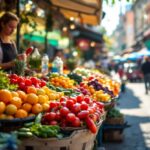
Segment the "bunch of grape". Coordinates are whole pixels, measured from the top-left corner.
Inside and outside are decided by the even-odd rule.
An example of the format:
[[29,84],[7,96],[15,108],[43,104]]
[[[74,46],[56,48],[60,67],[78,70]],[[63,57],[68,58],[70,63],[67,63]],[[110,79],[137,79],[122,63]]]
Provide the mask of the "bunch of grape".
[[108,87],[104,87],[101,83],[99,83],[97,79],[95,79],[93,80],[89,82],[88,81],[88,86],[93,86],[96,91],[97,91],[101,90],[108,94],[112,97],[114,97],[113,91],[111,91]]

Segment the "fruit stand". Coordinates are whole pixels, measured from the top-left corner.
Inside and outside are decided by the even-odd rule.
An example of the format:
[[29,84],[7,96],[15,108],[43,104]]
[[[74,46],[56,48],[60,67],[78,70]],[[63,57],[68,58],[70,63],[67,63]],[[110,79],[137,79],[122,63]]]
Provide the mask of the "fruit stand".
[[49,150],[47,149],[62,150],[60,149],[80,150],[84,149],[88,150],[92,150],[95,142],[97,133],[101,127],[102,123],[105,119],[108,109],[113,106],[115,99],[119,94],[120,88],[120,84],[112,79],[108,76],[96,70],[89,70],[81,68],[77,68],[68,74],[49,73],[46,77],[40,76],[20,76],[16,74],[8,74],[1,70],[0,73],[0,77],[1,81],[0,86],[0,129],[1,133],[6,132],[12,131],[17,136],[20,141],[18,145],[19,150],[36,149]]

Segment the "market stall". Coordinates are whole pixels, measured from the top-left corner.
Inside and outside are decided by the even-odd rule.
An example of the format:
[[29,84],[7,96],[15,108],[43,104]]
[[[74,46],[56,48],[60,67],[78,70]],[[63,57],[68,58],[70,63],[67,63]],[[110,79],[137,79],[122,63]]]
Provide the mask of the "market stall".
[[[33,75],[23,76],[15,74],[8,74],[1,69],[0,76],[1,81],[0,92],[0,105],[1,109],[0,114],[0,129],[2,133],[9,132],[16,134],[16,137],[21,141],[18,145],[20,150],[25,150],[29,147],[36,149],[40,147],[45,150],[47,150],[51,148],[56,149],[60,149],[64,147],[72,150],[75,149],[83,149],[84,146],[87,150],[91,150],[94,146],[94,141],[96,140],[96,136],[98,132],[101,127],[102,123],[105,119],[106,113],[109,108],[113,106],[114,100],[119,94],[120,88],[120,84],[112,79],[108,76],[98,71],[81,68],[77,68],[71,72],[64,74],[64,70],[60,75],[60,68],[54,68],[54,72],[50,72],[44,76],[38,72]],[[3,146],[8,146],[6,141]]]

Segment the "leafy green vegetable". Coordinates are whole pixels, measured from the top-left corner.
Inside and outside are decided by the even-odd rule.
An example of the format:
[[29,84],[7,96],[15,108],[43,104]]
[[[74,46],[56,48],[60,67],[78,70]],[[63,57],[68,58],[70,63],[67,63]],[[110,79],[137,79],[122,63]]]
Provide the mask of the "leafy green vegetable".
[[17,85],[11,84],[10,85],[10,81],[8,75],[2,70],[0,70],[0,89],[6,89],[11,90],[15,90],[19,87]]

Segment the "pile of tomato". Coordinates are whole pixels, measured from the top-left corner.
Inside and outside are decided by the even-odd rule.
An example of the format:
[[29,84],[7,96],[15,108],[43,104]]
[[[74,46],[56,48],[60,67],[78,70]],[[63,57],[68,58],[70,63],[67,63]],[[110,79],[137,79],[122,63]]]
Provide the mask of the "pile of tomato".
[[45,113],[42,118],[42,124],[51,125],[58,125],[63,128],[68,127],[82,127],[86,126],[92,133],[96,133],[97,131],[97,124],[101,119],[101,118],[104,113],[104,106],[102,103],[95,101],[91,100],[91,99],[89,96],[79,95],[75,97],[63,97],[58,101],[52,101],[50,102],[50,106],[48,112]]
[[18,89],[22,90],[26,92],[28,86],[33,86],[37,88],[40,88],[46,85],[46,81],[42,80],[44,79],[39,79],[36,77],[27,77],[19,76],[15,74],[11,74],[9,75],[10,83],[13,84],[17,84],[18,85]]

